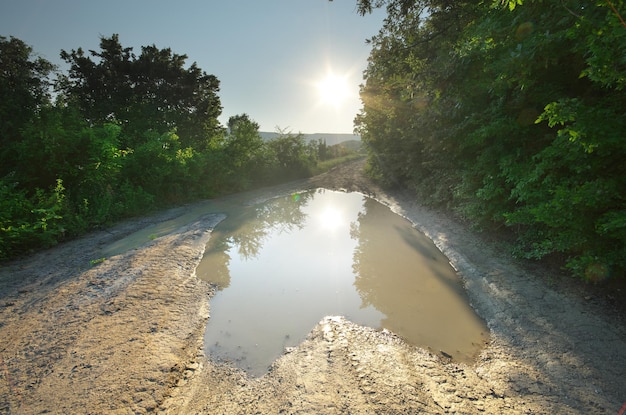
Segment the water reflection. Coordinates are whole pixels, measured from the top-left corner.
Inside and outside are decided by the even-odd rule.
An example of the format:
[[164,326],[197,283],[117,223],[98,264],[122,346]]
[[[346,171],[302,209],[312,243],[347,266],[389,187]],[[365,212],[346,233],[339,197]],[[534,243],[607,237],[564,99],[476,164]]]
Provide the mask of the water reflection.
[[446,258],[426,236],[417,231],[403,218],[394,214],[386,207],[371,199],[366,199],[363,206],[365,211],[358,215],[358,225],[352,227],[351,233],[359,242],[354,254],[355,287],[363,301],[363,306],[372,305],[385,315],[380,325],[400,335],[410,343],[431,349],[436,352],[443,351],[460,361],[471,362],[486,340],[487,329],[468,304],[468,300],[455,272]]
[[256,376],[261,375],[286,347],[299,344],[316,323],[326,315],[342,315],[359,324],[391,330],[413,344],[447,352],[459,361],[469,361],[476,355],[486,338],[487,329],[470,308],[453,270],[446,259],[428,238],[416,231],[410,223],[374,200],[355,193],[343,193],[320,190],[291,197],[279,198],[258,206],[235,209],[215,230],[197,272],[200,277],[216,285],[219,291],[211,301],[211,315],[205,334],[206,351],[217,361],[230,361]]
[[251,207],[232,206],[228,213],[228,217],[221,222],[214,230],[210,242],[207,246],[203,259],[197,268],[196,273],[199,277],[214,284],[220,290],[226,288],[230,285],[230,276],[229,267],[233,247],[241,260],[252,260],[258,256],[264,242],[270,234],[279,235],[285,232],[303,228],[306,216],[301,208],[312,197],[314,193],[304,193],[286,198],[275,199],[265,204]]

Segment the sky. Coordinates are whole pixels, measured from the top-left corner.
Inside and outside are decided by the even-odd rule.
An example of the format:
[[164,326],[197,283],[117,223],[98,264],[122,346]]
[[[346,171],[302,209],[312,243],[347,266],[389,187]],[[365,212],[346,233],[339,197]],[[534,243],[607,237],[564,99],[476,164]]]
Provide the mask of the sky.
[[98,50],[100,38],[118,34],[121,44],[139,54],[142,46],[155,45],[159,48],[171,48],[174,53],[188,55],[187,65],[196,62],[201,69],[220,80],[220,98],[223,108],[220,120],[225,126],[230,116],[246,113],[259,124],[261,131],[274,132],[278,129],[296,133],[353,133],[353,121],[361,106],[358,94],[370,49],[365,40],[377,34],[386,14],[380,9],[371,15],[361,16],[356,12],[356,0],[201,0],[112,0],[102,1],[80,0],[0,0],[0,36],[14,36],[32,47],[35,54],[45,58],[66,71],[67,66],[59,57],[60,51],[80,48]]

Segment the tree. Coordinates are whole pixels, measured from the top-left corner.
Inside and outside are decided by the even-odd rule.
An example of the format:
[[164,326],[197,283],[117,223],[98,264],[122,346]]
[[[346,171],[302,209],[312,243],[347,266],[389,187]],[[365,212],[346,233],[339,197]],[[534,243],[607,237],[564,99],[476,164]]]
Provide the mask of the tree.
[[[205,74],[195,64],[188,68],[183,67],[186,57],[152,47],[143,48],[139,59],[134,56],[131,48],[123,48],[116,37],[101,39],[101,50],[88,56],[81,50],[61,54],[71,65],[70,74],[59,77],[57,87],[60,93],[55,102],[51,103],[49,75],[55,68],[45,60],[33,57],[31,48],[18,39],[0,37],[0,92],[3,98],[0,105],[0,193],[2,198],[0,220],[0,258],[6,258],[29,249],[49,245],[130,214],[137,214],[155,205],[154,201],[179,202],[206,192],[201,183],[203,158],[192,147],[207,149],[222,132],[217,117],[221,110],[216,93],[219,85],[216,78]],[[186,140],[183,144],[176,131],[184,133]]]
[[238,170],[242,169],[246,170],[251,167],[250,164],[256,154],[263,145],[263,141],[259,133],[259,124],[254,121],[246,114],[229,117],[228,126],[228,133],[226,137],[226,151],[231,160],[234,168]]
[[560,257],[573,273],[596,281],[611,275],[623,275],[626,268],[626,201],[622,192],[626,185],[626,172],[622,161],[626,154],[625,128],[626,27],[623,23],[624,1],[601,1],[584,5],[574,0],[565,0],[552,5],[540,0],[518,0],[474,2],[454,2],[442,0],[358,0],[360,10],[386,6],[388,15],[379,34],[371,39],[372,50],[361,93],[363,108],[355,121],[370,152],[370,165],[383,179],[415,189],[423,201],[446,204],[483,227],[508,226],[520,238],[515,252],[528,258]]
[[15,147],[22,139],[21,131],[36,115],[40,109],[50,103],[50,84],[49,77],[54,69],[54,65],[42,58],[33,56],[32,48],[19,39],[12,37],[10,39],[0,36],[0,94],[1,98],[0,103],[0,178],[14,171],[17,167],[15,162],[17,153]]
[[123,144],[131,148],[141,143],[145,132],[150,129],[162,135],[176,128],[182,147],[193,147],[199,151],[210,147],[213,139],[221,134],[221,127],[217,119],[221,112],[221,104],[218,96],[219,82],[215,76],[206,74],[194,63],[185,69],[186,55],[174,54],[170,48],[160,49],[153,45],[142,47],[140,56],[136,56],[131,47],[123,48],[115,33],[110,38],[102,37],[100,43],[100,51],[89,51],[89,56],[81,49],[61,52],[61,57],[71,65],[69,73],[60,84],[60,88],[71,102],[75,103],[92,123],[113,121],[121,124],[128,142]]
[[455,64],[449,50],[476,13],[476,5],[466,2],[456,2],[452,3],[429,1],[414,2],[413,7],[407,8],[407,2],[389,1],[387,5],[389,15],[379,33],[369,41],[372,46],[368,66],[365,72],[365,83],[361,90],[363,109],[355,120],[356,126],[370,152],[370,171],[388,183],[413,186],[415,182],[426,184],[423,193],[430,195],[441,194],[436,198],[443,200],[451,198],[451,186],[456,180],[449,165],[455,163],[453,151],[441,158],[441,151],[451,150],[452,131],[455,127],[453,119],[458,116],[459,110],[454,84]]
[[279,131],[280,135],[268,143],[269,148],[275,161],[274,162],[275,177],[280,181],[305,177],[311,173],[311,171],[317,160],[317,147],[315,143],[311,144],[306,144],[303,134],[294,134],[283,131]]
[[259,124],[254,121],[246,114],[229,117],[228,126],[228,132],[225,142],[225,152],[230,168],[230,173],[233,179],[233,183],[234,189],[245,189],[253,182],[257,182],[262,181],[267,172],[269,160],[267,160],[267,152],[264,147],[264,143],[259,133]]

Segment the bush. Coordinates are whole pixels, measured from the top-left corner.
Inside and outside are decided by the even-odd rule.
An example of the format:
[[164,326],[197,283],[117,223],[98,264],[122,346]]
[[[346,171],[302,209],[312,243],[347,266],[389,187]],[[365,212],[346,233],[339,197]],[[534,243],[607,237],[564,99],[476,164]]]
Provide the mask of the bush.
[[5,177],[0,183],[0,259],[6,259],[34,248],[52,246],[65,237],[67,230],[64,222],[64,218],[67,208],[62,181],[58,179],[56,187],[47,192],[37,188],[34,196],[28,197],[25,191],[17,189],[16,183],[12,183]]

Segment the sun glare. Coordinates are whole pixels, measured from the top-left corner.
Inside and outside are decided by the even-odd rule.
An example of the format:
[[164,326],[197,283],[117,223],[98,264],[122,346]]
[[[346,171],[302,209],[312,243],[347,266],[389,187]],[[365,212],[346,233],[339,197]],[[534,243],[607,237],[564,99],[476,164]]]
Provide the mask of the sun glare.
[[343,224],[344,220],[340,211],[333,207],[328,207],[322,211],[319,217],[320,224],[322,228],[333,231],[340,227]]
[[339,108],[349,96],[349,91],[347,77],[338,76],[332,73],[328,73],[325,78],[319,81],[317,85],[320,100],[322,104],[335,106],[335,108]]

